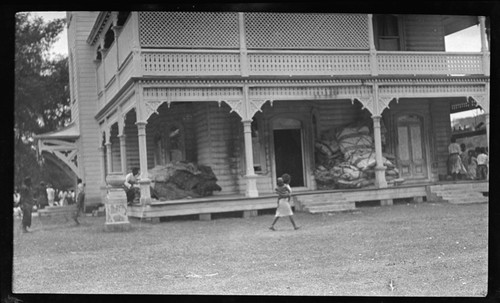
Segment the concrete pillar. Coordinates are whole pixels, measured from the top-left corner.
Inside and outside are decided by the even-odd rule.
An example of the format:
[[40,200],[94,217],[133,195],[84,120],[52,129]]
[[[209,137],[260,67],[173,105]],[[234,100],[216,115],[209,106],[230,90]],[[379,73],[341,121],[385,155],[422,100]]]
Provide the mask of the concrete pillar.
[[147,155],[146,130],[146,126],[147,122],[138,121],[136,123],[138,130],[139,155],[140,161],[140,168],[141,176],[139,182],[138,182],[140,187],[141,195],[140,201],[141,205],[147,205],[151,203],[150,184],[150,180],[148,176]]
[[246,176],[245,174],[246,182],[246,193],[245,193],[247,197],[258,197],[258,192],[256,184],[256,177],[253,165],[254,164],[253,157],[252,137],[251,130],[251,120],[243,120],[244,132],[245,153],[246,167]]
[[387,188],[387,182],[385,178],[385,172],[386,168],[383,164],[382,150],[381,137],[381,129],[380,122],[381,116],[377,115],[372,117],[373,121],[374,138],[376,159],[375,176],[376,177],[375,181],[375,185],[379,188]]

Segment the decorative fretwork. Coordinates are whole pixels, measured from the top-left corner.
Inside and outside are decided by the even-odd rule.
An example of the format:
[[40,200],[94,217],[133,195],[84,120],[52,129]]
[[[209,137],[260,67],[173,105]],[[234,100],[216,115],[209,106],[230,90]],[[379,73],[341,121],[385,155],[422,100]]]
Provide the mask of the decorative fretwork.
[[163,102],[164,101],[147,101],[145,102],[146,116],[146,120],[154,113],[158,114],[157,110],[159,107]]
[[[380,96],[379,94],[378,101],[378,107],[379,113],[377,114],[382,114],[383,111],[387,108],[389,108],[389,105],[391,101],[395,99],[393,96]],[[396,102],[398,102],[398,99],[396,99]]]
[[242,118],[244,118],[244,112],[243,105],[244,105],[242,100],[221,100],[228,104],[231,108],[231,109],[230,113],[235,112]]
[[252,13],[244,13],[245,33],[247,41],[247,48],[302,49],[369,49],[367,14],[332,14],[310,13]]
[[248,118],[251,119],[255,114],[255,113],[263,111],[261,109],[262,105],[268,101],[269,100],[250,100],[249,105],[249,109]]
[[453,84],[444,84],[434,85],[426,83],[414,83],[416,84],[396,85],[379,85],[379,94],[396,97],[420,97],[427,96],[431,97],[448,96],[463,96],[477,93],[481,94],[485,92],[485,86],[481,84],[471,84],[469,85],[461,83],[457,85]]
[[142,47],[164,47],[187,48],[239,48],[238,12],[172,12],[144,11],[139,13],[139,27],[140,43]]
[[362,105],[362,109],[366,109],[371,113],[375,115],[379,114],[374,111],[376,110],[375,107],[374,100],[373,96],[364,96],[362,97],[356,97],[353,99],[357,99]]
[[308,54],[303,52],[291,53],[284,53],[276,52],[260,53],[249,53],[249,74],[254,75],[334,75],[358,75],[370,73],[370,60],[369,53],[336,53]]
[[186,53],[164,52],[141,52],[142,72],[148,75],[197,75],[240,75],[240,57],[239,53]]
[[470,98],[468,98],[468,102],[471,98],[472,100],[469,102],[473,102],[480,106],[486,113],[489,113],[489,109],[488,98],[485,94],[478,94],[476,95],[470,95]]
[[242,98],[242,89],[239,87],[189,87],[185,88],[173,87],[149,87],[144,89],[143,95],[145,100],[176,101],[215,101],[228,98],[233,99]]
[[354,96],[367,95],[367,96],[371,94],[371,87],[367,86],[288,86],[276,87],[253,87],[250,91],[250,97],[253,99],[265,99],[280,100],[288,99],[292,100],[309,99],[341,99],[343,98],[350,99]]

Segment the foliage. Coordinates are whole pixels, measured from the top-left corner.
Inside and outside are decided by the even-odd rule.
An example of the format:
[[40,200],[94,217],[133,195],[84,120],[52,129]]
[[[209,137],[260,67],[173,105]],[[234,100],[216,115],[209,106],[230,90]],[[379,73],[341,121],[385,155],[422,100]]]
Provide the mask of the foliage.
[[14,181],[17,185],[25,176],[30,175],[35,183],[41,179],[53,169],[37,161],[36,147],[32,136],[54,130],[67,124],[70,118],[69,95],[67,88],[69,74],[67,57],[50,58],[50,48],[57,40],[58,36],[63,30],[65,23],[65,19],[56,19],[47,23],[40,17],[34,17],[28,13],[17,13],[15,19],[16,23],[15,34],[15,93],[14,116],[14,147],[15,151],[14,172]]

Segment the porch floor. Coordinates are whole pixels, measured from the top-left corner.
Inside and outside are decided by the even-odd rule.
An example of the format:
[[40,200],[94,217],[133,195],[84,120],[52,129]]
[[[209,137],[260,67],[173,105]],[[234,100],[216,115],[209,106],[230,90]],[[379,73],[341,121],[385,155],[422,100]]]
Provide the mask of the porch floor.
[[[243,217],[257,216],[259,210],[268,210],[276,208],[276,194],[262,194],[261,196],[250,198],[243,195],[219,195],[201,198],[161,201],[154,200],[150,205],[134,205],[128,207],[128,216],[132,218],[145,219],[150,219],[154,222],[159,222],[161,217],[169,217],[191,215],[198,215],[200,220],[211,220],[211,214],[231,212],[242,212]],[[431,186],[461,184],[471,186],[478,192],[488,192],[488,181],[463,180],[465,181],[448,181],[413,183],[380,189],[372,187],[352,189],[348,189],[301,191],[294,191],[292,204],[297,212],[307,210],[307,205],[320,202],[324,205],[334,206],[338,204],[351,205],[348,209],[355,209],[355,202],[380,201],[380,205],[392,205],[393,199],[413,198],[417,202],[437,200],[431,192]],[[348,210],[337,207],[337,211]]]

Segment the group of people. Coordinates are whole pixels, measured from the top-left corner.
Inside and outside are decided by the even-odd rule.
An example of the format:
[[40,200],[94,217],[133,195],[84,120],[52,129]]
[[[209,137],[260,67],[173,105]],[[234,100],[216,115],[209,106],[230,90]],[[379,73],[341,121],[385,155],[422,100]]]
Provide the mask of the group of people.
[[[23,184],[19,191],[16,187],[14,190],[14,215],[18,217],[22,217],[22,230],[25,234],[31,226],[32,211],[45,208],[47,205],[52,206],[60,205],[59,206],[68,205],[76,203],[76,210],[73,216],[73,220],[79,225],[78,219],[83,211],[84,209],[85,192],[84,187],[85,185],[81,179],[77,179],[77,196],[75,201],[71,191],[55,191],[50,184],[47,185],[42,181],[38,187],[34,188],[30,177],[26,177],[23,181]],[[55,199],[57,195],[59,199]]]
[[463,143],[459,145],[453,137],[448,148],[449,153],[448,166],[448,172],[454,181],[466,179],[473,180],[486,180],[488,176],[488,172],[489,158],[485,147],[479,147],[467,149],[465,144]]

